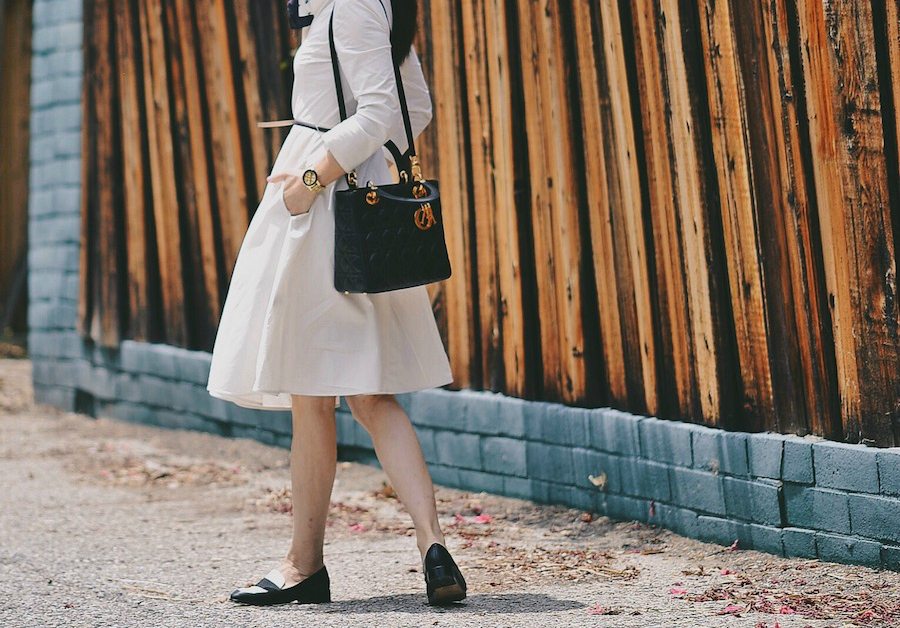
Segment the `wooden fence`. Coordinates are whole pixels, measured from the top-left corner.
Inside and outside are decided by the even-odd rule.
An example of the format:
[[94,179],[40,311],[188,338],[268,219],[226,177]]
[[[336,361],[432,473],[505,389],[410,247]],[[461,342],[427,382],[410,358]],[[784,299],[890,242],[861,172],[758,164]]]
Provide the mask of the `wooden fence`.
[[9,325],[16,332],[26,332],[25,306],[27,290],[26,278],[27,232],[29,117],[32,0],[0,0],[0,336]]
[[[900,101],[900,21],[897,0],[729,0],[424,0],[417,46],[432,88],[436,119],[423,140],[426,175],[440,178],[454,277],[430,289],[459,387],[494,389],[525,398],[619,407],[634,412],[754,431],[765,429],[900,446],[900,350],[895,247],[900,235],[900,179],[897,105]],[[254,129],[256,119],[289,116],[290,40],[279,2],[212,0],[200,10],[187,0],[86,0],[85,189],[82,330],[107,345],[129,336],[209,349],[235,254],[281,139]]]

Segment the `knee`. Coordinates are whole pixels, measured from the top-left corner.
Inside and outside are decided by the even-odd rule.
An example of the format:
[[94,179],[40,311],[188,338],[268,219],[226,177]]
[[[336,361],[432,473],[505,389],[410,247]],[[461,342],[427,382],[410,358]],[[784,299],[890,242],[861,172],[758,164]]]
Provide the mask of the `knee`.
[[346,398],[349,407],[354,418],[369,432],[378,416],[380,416],[382,408],[391,403],[396,403],[393,395],[385,394],[374,394],[372,395],[359,395],[351,396]]

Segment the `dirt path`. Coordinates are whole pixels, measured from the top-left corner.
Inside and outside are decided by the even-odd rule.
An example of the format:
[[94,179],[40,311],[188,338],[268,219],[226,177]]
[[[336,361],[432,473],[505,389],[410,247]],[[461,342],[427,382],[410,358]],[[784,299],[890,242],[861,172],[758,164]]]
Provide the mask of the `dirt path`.
[[231,589],[257,581],[285,552],[290,526],[287,451],[250,441],[86,417],[31,404],[30,364],[22,359],[0,361],[0,626],[261,626],[284,625],[348,626],[471,626],[732,627],[877,626],[900,625],[900,574],[801,560],[789,560],[701,543],[641,524],[614,522],[574,510],[440,487],[437,494],[448,545],[466,575],[470,597],[454,608],[427,607],[417,551],[407,515],[378,468],[351,462],[339,462],[324,556],[332,578],[333,604],[320,606],[293,605],[264,609],[236,605],[227,599]]

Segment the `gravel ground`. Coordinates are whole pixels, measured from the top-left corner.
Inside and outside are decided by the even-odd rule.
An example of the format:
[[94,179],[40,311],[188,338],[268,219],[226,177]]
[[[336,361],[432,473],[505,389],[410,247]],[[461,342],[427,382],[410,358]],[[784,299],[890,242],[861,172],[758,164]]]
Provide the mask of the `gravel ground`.
[[328,626],[488,626],[711,627],[900,626],[900,573],[782,558],[697,542],[648,525],[614,521],[572,509],[536,505],[527,501],[437,487],[437,498],[448,546],[468,579],[468,599],[450,608],[429,608],[408,516],[379,468],[350,461],[339,462],[324,556],[332,577],[331,605],[289,605],[265,609],[238,605],[227,599],[231,589],[258,581],[285,553],[290,530],[290,500],[287,451],[243,439],[228,439],[197,432],[170,430],[63,412],[32,403],[28,360],[0,360],[0,626],[270,626],[280,624]]

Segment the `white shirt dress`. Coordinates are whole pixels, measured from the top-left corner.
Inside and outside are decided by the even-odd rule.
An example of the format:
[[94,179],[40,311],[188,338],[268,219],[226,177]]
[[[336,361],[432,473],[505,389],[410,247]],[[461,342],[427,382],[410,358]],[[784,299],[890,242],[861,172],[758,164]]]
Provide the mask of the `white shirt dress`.
[[[334,191],[348,186],[343,176],[318,195],[309,212],[291,217],[282,198],[283,183],[268,184],[240,247],[215,340],[207,388],[209,394],[247,408],[280,410],[291,408],[291,394],[336,397],[361,394],[410,392],[452,383],[452,374],[425,286],[374,294],[343,293],[334,289]],[[356,169],[359,183],[389,183],[392,179],[383,145],[390,138],[403,152],[407,147],[396,87],[389,37],[392,11],[389,0],[300,0],[301,12],[315,15],[294,58],[293,118],[332,129],[326,133],[293,125],[275,161],[273,171],[300,174],[329,150],[344,170]],[[414,49],[400,67],[415,137],[432,119],[431,99]],[[349,118],[340,122],[328,41],[328,22],[334,10],[334,33]]]

